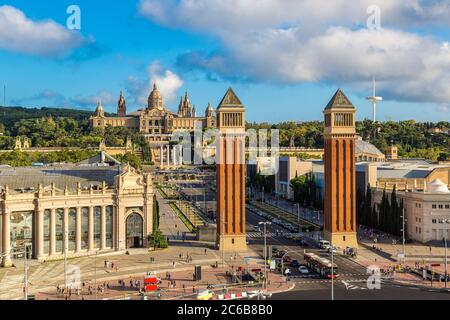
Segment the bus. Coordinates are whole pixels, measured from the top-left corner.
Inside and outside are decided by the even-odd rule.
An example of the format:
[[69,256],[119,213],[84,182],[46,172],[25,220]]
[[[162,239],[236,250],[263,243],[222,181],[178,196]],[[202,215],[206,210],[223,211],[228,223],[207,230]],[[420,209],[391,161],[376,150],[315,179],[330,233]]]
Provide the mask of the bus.
[[338,277],[338,269],[336,264],[332,264],[328,259],[321,257],[313,253],[305,253],[304,255],[304,259],[307,266],[314,271],[318,273],[323,277],[329,279],[333,278],[334,279]]

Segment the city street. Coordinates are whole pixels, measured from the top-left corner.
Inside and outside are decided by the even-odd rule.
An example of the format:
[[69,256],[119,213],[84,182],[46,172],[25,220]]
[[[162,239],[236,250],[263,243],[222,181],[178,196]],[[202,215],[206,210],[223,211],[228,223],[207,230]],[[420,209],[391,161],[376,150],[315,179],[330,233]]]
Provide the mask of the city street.
[[[382,279],[380,289],[368,290],[367,283],[368,276],[366,267],[349,258],[345,257],[340,254],[334,254],[334,263],[338,266],[339,277],[333,281],[335,299],[355,300],[362,299],[375,300],[410,299],[450,299],[450,292],[441,292],[440,290],[431,288],[418,288],[412,284],[410,285],[401,284],[395,281]],[[312,272],[308,275],[301,276],[297,275],[291,278],[290,282],[295,283],[295,288],[290,291],[274,295],[271,299],[290,300],[317,300],[331,300],[331,293],[332,281],[328,279],[324,279],[317,274]],[[330,260],[330,254],[316,247],[315,241],[309,239],[307,247],[299,245],[291,240],[276,235],[277,230],[281,230],[281,226],[267,225],[267,245],[275,246],[279,249],[285,250],[291,258],[303,263],[303,257],[304,251],[315,253]],[[247,231],[250,235],[254,234],[253,229],[255,225],[264,220],[259,216],[251,212],[247,212]],[[249,238],[251,247],[258,252],[263,252],[263,237],[254,238]]]

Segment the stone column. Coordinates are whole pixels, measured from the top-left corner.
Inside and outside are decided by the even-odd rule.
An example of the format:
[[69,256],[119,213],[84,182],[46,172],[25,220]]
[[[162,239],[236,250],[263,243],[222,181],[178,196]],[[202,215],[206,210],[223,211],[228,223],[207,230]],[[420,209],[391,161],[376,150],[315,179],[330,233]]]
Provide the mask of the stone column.
[[163,147],[161,144],[160,149],[160,164],[162,168],[164,164],[163,158],[164,154],[163,155],[164,151],[163,153]]
[[69,209],[68,208],[64,208],[63,215],[63,253],[66,252],[66,254],[69,250],[69,236],[68,231],[69,213]]
[[55,254],[56,250],[56,213],[54,208],[53,207],[50,211],[50,246],[49,255],[51,256]]
[[5,267],[12,267],[12,262],[10,254],[10,213],[6,209],[3,213],[2,218],[2,252],[4,255],[2,261],[2,266]]
[[167,145],[167,165],[169,168],[170,164],[170,145]]
[[93,207],[89,207],[88,229],[88,251],[93,251],[94,249],[94,209]]
[[101,244],[100,246],[101,250],[105,250],[106,248],[106,208],[107,207],[103,206],[101,208],[101,235],[100,240],[101,238]]
[[44,211],[42,210],[37,210],[36,215],[37,213],[37,226],[36,231],[37,229],[37,235],[36,239],[37,239],[36,253],[36,257],[37,259],[41,258],[44,254]]
[[81,251],[81,243],[82,233],[81,235],[82,229],[81,225],[82,221],[81,214],[81,209],[82,208],[78,207],[76,209],[76,251],[77,253]]

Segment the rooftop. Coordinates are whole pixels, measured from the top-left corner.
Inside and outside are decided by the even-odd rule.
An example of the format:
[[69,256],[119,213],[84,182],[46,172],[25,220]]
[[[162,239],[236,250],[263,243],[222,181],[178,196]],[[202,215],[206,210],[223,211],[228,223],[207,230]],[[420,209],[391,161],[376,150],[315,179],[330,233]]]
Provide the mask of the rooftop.
[[49,166],[38,167],[0,168],[0,186],[8,186],[10,190],[37,189],[40,183],[45,187],[54,183],[57,188],[63,190],[66,186],[71,190],[77,190],[77,183],[80,183],[82,189],[89,188],[92,186],[99,186],[104,182],[110,186],[114,185],[114,177],[120,174],[122,170],[120,166],[86,166],[64,165],[59,167]]

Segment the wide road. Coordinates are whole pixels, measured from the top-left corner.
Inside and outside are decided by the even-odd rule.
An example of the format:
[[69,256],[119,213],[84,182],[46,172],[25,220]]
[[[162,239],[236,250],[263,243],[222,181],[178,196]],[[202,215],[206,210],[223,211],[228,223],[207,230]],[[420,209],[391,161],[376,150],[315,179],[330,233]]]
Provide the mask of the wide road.
[[[441,299],[450,300],[450,293],[440,291],[433,289],[420,289],[413,286],[409,286],[401,285],[389,279],[382,279],[381,288],[372,290],[368,289],[367,282],[369,275],[366,274],[366,268],[352,260],[339,254],[334,254],[334,262],[338,265],[339,278],[333,281],[334,293],[334,299],[339,300],[397,300],[406,299],[429,300]],[[332,280],[325,279],[312,272],[308,275],[301,276],[297,273],[295,278],[289,280],[295,284],[295,288],[291,291],[274,295],[271,299],[282,300],[330,300],[331,296]],[[275,246],[286,251],[290,257],[303,263],[303,258],[304,250],[315,253],[326,258],[330,259],[330,254],[318,248],[313,241],[309,241],[306,248],[292,241],[276,235],[277,230],[288,232],[281,227],[274,224],[267,226],[267,244]],[[247,229],[249,245],[258,252],[263,253],[263,238],[254,231],[254,227],[261,221],[265,221],[262,217],[247,210]]]

